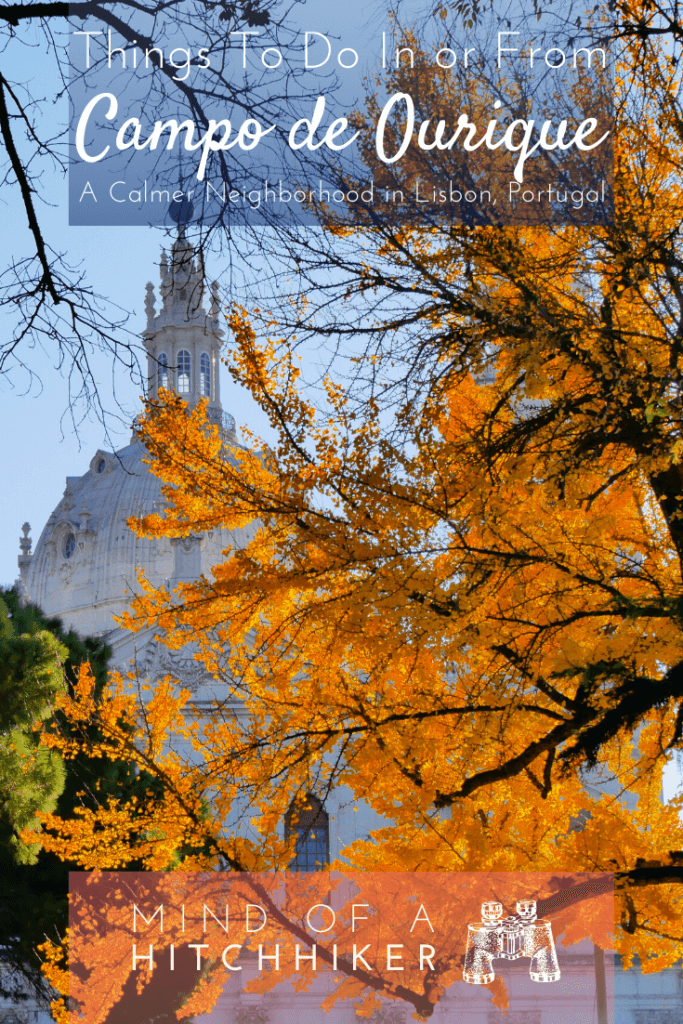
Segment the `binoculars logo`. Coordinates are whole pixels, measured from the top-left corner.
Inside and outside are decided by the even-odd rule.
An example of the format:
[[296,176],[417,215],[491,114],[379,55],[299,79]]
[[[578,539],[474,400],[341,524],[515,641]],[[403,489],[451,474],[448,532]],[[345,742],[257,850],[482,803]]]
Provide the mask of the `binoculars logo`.
[[481,922],[468,925],[468,937],[463,978],[468,984],[485,985],[491,983],[495,977],[492,961],[496,958],[514,960],[524,957],[530,958],[530,979],[536,982],[555,982],[561,977],[550,920],[536,918],[536,901],[524,900],[516,903],[516,914],[503,918],[503,904],[493,901],[482,903]]

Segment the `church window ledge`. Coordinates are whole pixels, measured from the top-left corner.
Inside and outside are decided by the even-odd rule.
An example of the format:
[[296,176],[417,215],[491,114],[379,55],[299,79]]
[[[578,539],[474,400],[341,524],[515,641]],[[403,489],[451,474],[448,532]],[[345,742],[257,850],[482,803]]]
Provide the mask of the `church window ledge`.
[[303,872],[315,872],[324,870],[329,861],[329,817],[318,797],[309,793],[302,803],[292,804],[285,818],[285,838],[296,838],[295,856],[288,866],[289,870]]
[[207,353],[202,353],[200,360],[200,394],[204,397],[211,398],[211,367],[209,357]]
[[183,349],[179,351],[178,355],[177,376],[177,390],[179,394],[189,394],[191,390],[191,357],[188,351]]
[[158,365],[157,374],[158,388],[168,389],[169,385],[168,360],[167,352],[160,352],[158,359]]
[[76,548],[76,539],[73,532],[68,532],[64,538],[62,548],[63,557],[68,560],[73,556]]
[[108,453],[98,449],[89,464],[90,473],[95,477],[103,476],[111,472],[117,468],[118,464],[115,457]]

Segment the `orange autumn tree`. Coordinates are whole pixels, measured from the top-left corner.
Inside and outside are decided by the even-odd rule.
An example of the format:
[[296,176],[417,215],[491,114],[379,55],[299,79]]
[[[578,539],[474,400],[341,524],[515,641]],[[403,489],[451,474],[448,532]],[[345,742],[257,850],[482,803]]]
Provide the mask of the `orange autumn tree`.
[[[269,415],[276,441],[225,450],[201,407],[193,413],[172,393],[151,404],[139,426],[155,471],[166,483],[167,510],[130,522],[146,536],[178,536],[259,522],[247,548],[229,551],[210,577],[158,592],[145,583],[128,621],[132,628],[154,627],[174,649],[194,641],[199,657],[228,688],[204,723],[182,715],[190,695],[163,683],[142,710],[123,680],[98,704],[87,676],[64,708],[72,720],[98,720],[104,755],[128,758],[164,779],[164,797],[136,811],[114,803],[71,824],[47,815],[40,841],[89,868],[168,867],[183,842],[205,851],[183,866],[260,870],[289,863],[294,841],[283,841],[280,825],[293,799],[343,786],[386,819],[369,841],[352,843],[343,853],[354,867],[378,870],[615,871],[619,951],[654,971],[683,954],[680,926],[683,873],[681,799],[661,803],[662,767],[683,742],[683,470],[683,260],[677,72],[669,50],[644,34],[627,43],[619,89],[615,225],[600,228],[399,230],[390,224],[307,237],[298,252],[300,278],[311,281],[309,306],[278,304],[276,313],[233,311],[231,371]],[[352,375],[327,375],[322,399],[305,387],[291,335],[356,336]],[[314,300],[317,271],[333,265],[345,272],[329,286],[323,311]],[[182,732],[190,757],[168,740]]]
[[[211,669],[228,680],[234,700],[216,708],[208,724],[184,723],[172,687],[159,686],[140,720],[136,700],[122,689],[99,707],[93,706],[87,677],[68,714],[98,717],[111,756],[126,754],[166,780],[164,800],[146,805],[147,832],[127,807],[111,806],[74,824],[48,820],[48,848],[77,857],[85,867],[119,868],[135,858],[156,869],[170,864],[178,844],[207,842],[207,854],[199,863],[251,869],[286,864],[292,852],[277,835],[277,826],[296,794],[343,784],[389,819],[373,840],[345,851],[358,867],[418,870],[615,869],[619,875],[623,931],[621,948],[662,965],[679,955],[671,922],[679,913],[676,881],[681,873],[667,852],[682,847],[677,804],[660,804],[660,770],[667,747],[676,742],[677,697],[669,694],[665,658],[676,664],[678,637],[672,615],[662,614],[677,586],[666,529],[640,478],[627,474],[612,452],[594,472],[569,473],[564,496],[541,479],[542,460],[534,453],[535,481],[523,456],[500,463],[493,486],[474,472],[475,441],[496,392],[471,380],[460,385],[457,405],[442,422],[443,439],[410,456],[384,453],[396,465],[391,488],[379,465],[367,426],[360,427],[346,453],[328,424],[313,428],[321,464],[291,462],[283,474],[285,451],[264,457],[241,449],[221,459],[219,440],[171,396],[146,420],[147,443],[164,461],[164,474],[179,483],[168,514],[144,521],[146,531],[200,530],[252,520],[259,500],[264,525],[252,544],[215,568],[215,580],[183,585],[170,608],[166,595],[149,593],[137,602],[138,621],[157,622],[172,645],[197,640]],[[589,757],[639,799],[634,811],[613,795],[588,792],[580,775]],[[343,519],[344,471],[357,475],[366,459],[366,484]],[[163,747],[166,736],[184,731],[196,747],[196,764]],[[262,835],[258,841],[230,828],[244,799]],[[314,505],[330,455],[336,454],[335,491]],[[434,513],[437,501],[450,503],[451,539]],[[648,706],[637,708],[638,748],[633,747],[633,723],[624,712],[639,698]],[[467,463],[452,473],[458,447]],[[617,478],[599,494],[605,472]],[[279,373],[267,377],[276,395]],[[589,510],[579,487],[589,488]],[[337,424],[346,416],[339,399]]]

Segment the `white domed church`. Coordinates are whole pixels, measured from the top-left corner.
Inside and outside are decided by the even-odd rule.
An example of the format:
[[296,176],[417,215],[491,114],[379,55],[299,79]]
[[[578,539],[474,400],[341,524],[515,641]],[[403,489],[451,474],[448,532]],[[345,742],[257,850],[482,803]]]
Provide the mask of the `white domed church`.
[[[95,451],[85,474],[67,478],[64,493],[44,527],[32,554],[28,522],[23,527],[17,586],[21,596],[81,635],[102,637],[112,649],[112,667],[127,671],[133,661],[138,675],[153,682],[170,674],[191,690],[196,711],[216,696],[217,683],[193,657],[191,649],[171,651],[154,639],[154,630],[133,634],[114,622],[127,608],[141,568],[153,585],[167,585],[209,574],[227,547],[243,547],[251,536],[251,527],[236,532],[224,530],[179,539],[136,537],[126,521],[164,507],[160,481],[148,470],[146,450],[133,431],[130,444],[116,452]],[[219,378],[220,352],[224,337],[217,283],[213,283],[207,293],[203,260],[193,252],[182,228],[168,256],[162,251],[157,305],[153,284],[147,284],[145,307],[148,323],[142,335],[148,358],[148,392],[154,397],[159,386],[177,391],[192,408],[202,398],[207,398],[209,417],[230,444],[237,443],[234,418],[222,409]],[[378,822],[367,808],[357,815],[342,791],[328,798],[325,808],[312,796],[309,815],[300,816],[301,843],[294,867],[306,871],[339,856],[342,847],[366,835]],[[680,966],[648,977],[636,971],[625,972],[615,969],[616,1024],[683,1024],[683,981]],[[556,1008],[536,991],[523,1008],[506,1014],[482,1008],[481,1024],[556,1024]],[[434,1021],[456,1020],[465,1008],[445,1000],[437,1010]],[[576,1024],[598,1024],[597,1007],[580,1004],[576,1004]],[[262,1013],[245,1004],[234,1016],[237,1021],[265,1020]],[[288,1020],[300,1019],[294,1002]],[[228,1020],[226,1005],[215,1019]],[[395,1019],[408,1022],[409,1014],[401,1012]],[[0,998],[0,1022],[6,1007]]]
[[[162,506],[161,483],[145,463],[146,451],[133,432],[130,444],[115,453],[97,449],[84,476],[67,478],[64,493],[43,529],[32,555],[25,523],[18,585],[22,596],[82,635],[96,635],[106,640],[113,650],[113,667],[128,669],[133,658],[140,674],[154,680],[172,672],[201,699],[201,689],[209,679],[190,653],[172,652],[154,641],[151,632],[134,635],[113,620],[127,609],[139,568],[155,586],[197,578],[221,560],[225,547],[244,545],[250,531],[214,531],[210,534],[174,539],[140,539],[127,527],[127,519],[149,513]],[[220,309],[217,283],[211,286],[208,312],[205,306],[204,268],[181,232],[168,257],[163,252],[160,267],[160,310],[156,311],[153,285],[148,283],[145,305],[148,326],[142,335],[148,358],[149,392],[154,396],[159,385],[179,392],[192,408],[202,398],[208,399],[209,419],[218,425],[226,440],[236,443],[234,418],[223,411],[220,398],[220,350],[224,335],[219,323]]]

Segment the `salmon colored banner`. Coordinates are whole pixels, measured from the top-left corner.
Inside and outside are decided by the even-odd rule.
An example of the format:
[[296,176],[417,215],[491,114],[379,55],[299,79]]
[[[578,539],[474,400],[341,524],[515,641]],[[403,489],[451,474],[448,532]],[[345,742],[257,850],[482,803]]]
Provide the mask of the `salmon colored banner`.
[[158,1019],[233,1024],[342,1024],[365,1017],[387,1024],[431,1018],[470,1024],[531,1019],[536,1024],[586,1024],[613,1019],[613,958],[602,953],[613,949],[613,876],[609,874],[475,873],[91,873],[71,874],[69,1020],[98,1024],[142,1024]]

